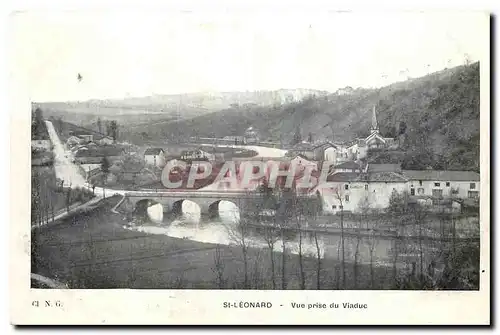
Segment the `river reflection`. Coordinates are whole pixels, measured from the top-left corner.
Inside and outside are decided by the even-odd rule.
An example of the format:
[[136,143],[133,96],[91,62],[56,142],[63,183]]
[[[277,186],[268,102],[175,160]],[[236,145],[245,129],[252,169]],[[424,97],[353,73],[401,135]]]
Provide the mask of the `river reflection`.
[[[175,218],[167,214],[159,221],[160,213],[144,224],[130,229],[152,234],[162,234],[177,238],[187,239],[200,242],[228,245],[238,245],[242,242],[239,239],[241,232],[238,228],[240,217],[237,206],[230,202],[221,201],[219,205],[219,217],[215,219],[201,214],[198,206],[186,200],[182,205],[182,215]],[[344,233],[344,259],[348,262],[354,262],[356,258],[359,264],[368,264],[372,261],[379,265],[392,266],[394,259],[394,252],[396,245],[398,249],[398,265],[416,261],[420,254],[420,247],[422,247],[424,258],[432,259],[439,250],[439,242],[423,238],[421,245],[417,239],[397,239],[391,236],[381,236],[369,231],[362,234],[357,234],[351,230]],[[338,260],[342,259],[340,232],[332,232],[307,230],[299,232],[293,228],[282,231],[276,231],[277,237],[274,246],[275,252],[281,252],[284,239],[287,252],[299,254],[299,242],[301,239],[302,253],[307,256],[316,257],[319,247],[321,257]],[[249,247],[258,248],[268,248],[265,237],[265,228],[258,225],[249,225],[245,231],[245,238]],[[154,214],[152,210],[148,208],[148,215]]]

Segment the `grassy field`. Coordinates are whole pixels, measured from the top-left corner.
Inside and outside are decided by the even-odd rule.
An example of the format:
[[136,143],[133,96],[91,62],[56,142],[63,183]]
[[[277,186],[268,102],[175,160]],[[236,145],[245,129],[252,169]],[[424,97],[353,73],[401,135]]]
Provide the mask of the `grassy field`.
[[[32,261],[32,272],[67,283],[73,288],[185,288],[198,289],[221,288],[245,288],[243,259],[241,249],[235,246],[219,246],[160,235],[151,235],[122,229],[123,219],[121,215],[111,213],[110,209],[120,199],[111,198],[104,201],[103,205],[89,213],[64,219],[59,225],[35,231],[33,236]],[[272,289],[270,257],[267,249],[250,249],[248,253],[248,289]],[[320,289],[342,289],[340,263],[322,259],[320,278]],[[354,264],[346,264],[346,289],[361,288],[368,289],[372,288],[369,266],[357,266],[357,285],[354,279]],[[298,256],[287,254],[285,261],[285,277],[287,289],[300,289],[300,276]],[[317,259],[304,257],[303,263],[307,289],[317,289]],[[373,289],[389,288],[392,281],[391,269],[375,268]],[[276,288],[281,289],[282,253],[274,253],[276,276]],[[215,261],[217,258],[223,266],[223,284],[217,280]]]

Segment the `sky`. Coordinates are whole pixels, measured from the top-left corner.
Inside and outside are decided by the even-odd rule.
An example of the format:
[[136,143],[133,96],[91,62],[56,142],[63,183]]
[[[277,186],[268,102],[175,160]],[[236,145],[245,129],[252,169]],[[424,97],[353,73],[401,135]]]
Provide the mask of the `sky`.
[[197,92],[270,90],[285,88],[309,88],[333,92],[342,87],[379,87],[411,77],[417,77],[445,68],[464,64],[466,60],[475,61],[481,59],[486,41],[485,28],[489,18],[482,13],[438,12],[427,14],[414,12],[364,13],[268,11],[232,12],[87,12],[22,13],[12,17],[11,59],[15,76],[28,90],[32,101],[69,101]]

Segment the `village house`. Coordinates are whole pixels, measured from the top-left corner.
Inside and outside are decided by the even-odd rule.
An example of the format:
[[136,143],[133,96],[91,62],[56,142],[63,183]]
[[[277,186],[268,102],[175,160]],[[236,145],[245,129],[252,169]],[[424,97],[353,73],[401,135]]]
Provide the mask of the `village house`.
[[300,155],[310,160],[315,160],[316,156],[315,155],[314,148],[312,144],[307,142],[303,142],[295,145],[294,147],[287,151],[286,155],[290,157],[294,157],[298,155]]
[[330,188],[328,192],[324,192],[323,195],[329,197],[325,203],[332,207],[325,209],[335,214],[342,210],[345,212],[359,212],[365,210],[381,210],[388,207],[391,196],[394,191],[403,192],[407,190],[407,180],[403,175],[393,172],[377,172],[367,173],[345,172],[339,172],[328,176],[327,180],[330,184]]
[[320,161],[327,161],[336,162],[342,159],[339,149],[336,145],[331,142],[327,141],[323,141],[315,144],[313,144],[314,159]]
[[250,127],[246,129],[244,136],[244,143],[247,144],[257,144],[259,141],[260,140],[258,132],[254,127]]
[[197,150],[188,150],[181,152],[180,159],[182,160],[186,160],[190,161],[195,160],[207,160],[211,161],[215,160],[215,155],[204,151],[200,149],[195,149]]
[[77,145],[78,145],[84,141],[78,137],[74,136],[70,136],[67,140],[66,143],[67,147],[71,148]]
[[87,148],[78,150],[75,154],[75,162],[82,164],[98,164],[102,163],[103,158],[107,158],[110,163],[111,163],[122,158],[125,153],[123,149],[112,146],[106,146],[102,147]]
[[237,145],[241,145],[246,144],[246,140],[244,136],[226,136],[221,139],[215,139],[216,143],[218,144]]
[[99,145],[110,145],[114,143],[114,141],[112,137],[108,136],[104,136],[101,138],[96,140]]
[[162,167],[166,165],[165,153],[163,149],[161,148],[147,148],[144,154],[144,159],[146,163],[146,164],[158,167]]
[[79,143],[85,143],[92,142],[94,138],[93,134],[88,133],[90,132],[80,131],[73,131],[72,133],[71,131],[71,136],[73,136],[78,138],[82,141]]
[[471,171],[446,171],[424,170],[402,170],[400,164],[368,164],[364,169],[357,169],[354,162],[337,165],[335,169],[329,174],[327,180],[329,184],[327,190],[318,190],[324,198],[327,211],[337,213],[342,210],[350,212],[358,212],[368,208],[378,210],[387,208],[394,191],[408,194],[410,202],[428,206],[428,210],[435,211],[445,211],[454,212],[459,211],[464,201],[475,200],[479,197],[479,174]]
[[433,170],[403,170],[402,173],[409,181],[407,191],[413,196],[432,196],[436,198],[448,197],[452,198],[471,199],[478,199],[480,190],[480,175],[472,171],[455,171],[447,170],[443,171]]

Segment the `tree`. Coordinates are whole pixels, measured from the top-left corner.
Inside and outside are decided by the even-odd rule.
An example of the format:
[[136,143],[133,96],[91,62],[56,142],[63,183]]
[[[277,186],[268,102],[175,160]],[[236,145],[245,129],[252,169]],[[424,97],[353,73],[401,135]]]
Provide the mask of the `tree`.
[[[228,233],[229,239],[234,243],[241,249],[244,271],[244,286],[246,289],[250,289],[249,275],[248,271],[249,269],[249,265],[248,252],[250,247],[251,241],[249,237],[250,233],[249,220],[245,217],[239,217],[235,215],[236,224],[230,224],[226,226]],[[243,201],[239,201],[238,208],[245,208],[250,207]]]
[[118,137],[118,124],[116,120],[112,120],[110,124],[110,134],[114,141],[116,141]]
[[69,187],[67,191],[66,198],[66,207],[68,214],[70,210],[71,198],[71,187]]
[[405,134],[406,133],[407,125],[405,121],[400,121],[399,126],[399,135]]
[[58,117],[57,120],[58,130],[61,134],[64,133],[64,123],[61,117]]
[[321,272],[321,251],[318,240],[317,234],[315,231],[314,236],[315,244],[316,248],[317,264],[317,289],[318,291],[321,287],[321,276],[320,278]]
[[299,265],[300,283],[300,287],[303,291],[305,288],[305,277],[303,261],[303,243],[302,230],[302,226],[304,222],[304,217],[303,212],[301,207],[300,209],[297,202],[297,198],[295,195],[292,199],[292,209],[291,209],[294,214],[294,218],[296,223],[296,230],[298,233],[299,240],[298,243],[298,255]]
[[302,138],[300,130],[301,129],[297,127],[293,136],[292,144],[297,144],[302,142]]
[[394,138],[398,135],[397,132],[396,127],[394,126],[390,126],[392,127],[389,127],[385,134],[385,137],[390,138]]
[[97,124],[98,132],[101,133],[102,133],[102,122],[100,118],[97,119]]
[[219,244],[217,244],[215,249],[214,262],[214,266],[212,269],[216,276],[216,283],[218,288],[220,289],[224,288],[225,284],[224,275],[224,263],[222,259],[222,257],[221,248]]
[[313,142],[313,136],[312,132],[309,132],[308,137],[308,142],[311,143]]
[[344,220],[343,216],[344,214],[344,210],[343,201],[339,191],[338,188],[335,191],[340,204],[340,212],[341,244],[341,264],[342,280],[342,284],[345,289],[345,256],[344,235]]
[[268,248],[271,267],[271,278],[273,291],[277,288],[276,283],[275,265],[274,252],[275,245],[278,239],[278,235],[276,232],[276,227],[274,226],[266,226],[264,230],[264,239]]
[[103,195],[105,199],[105,193],[106,181],[108,173],[109,173],[110,163],[107,157],[103,157],[102,161],[101,162],[101,169],[103,176]]

